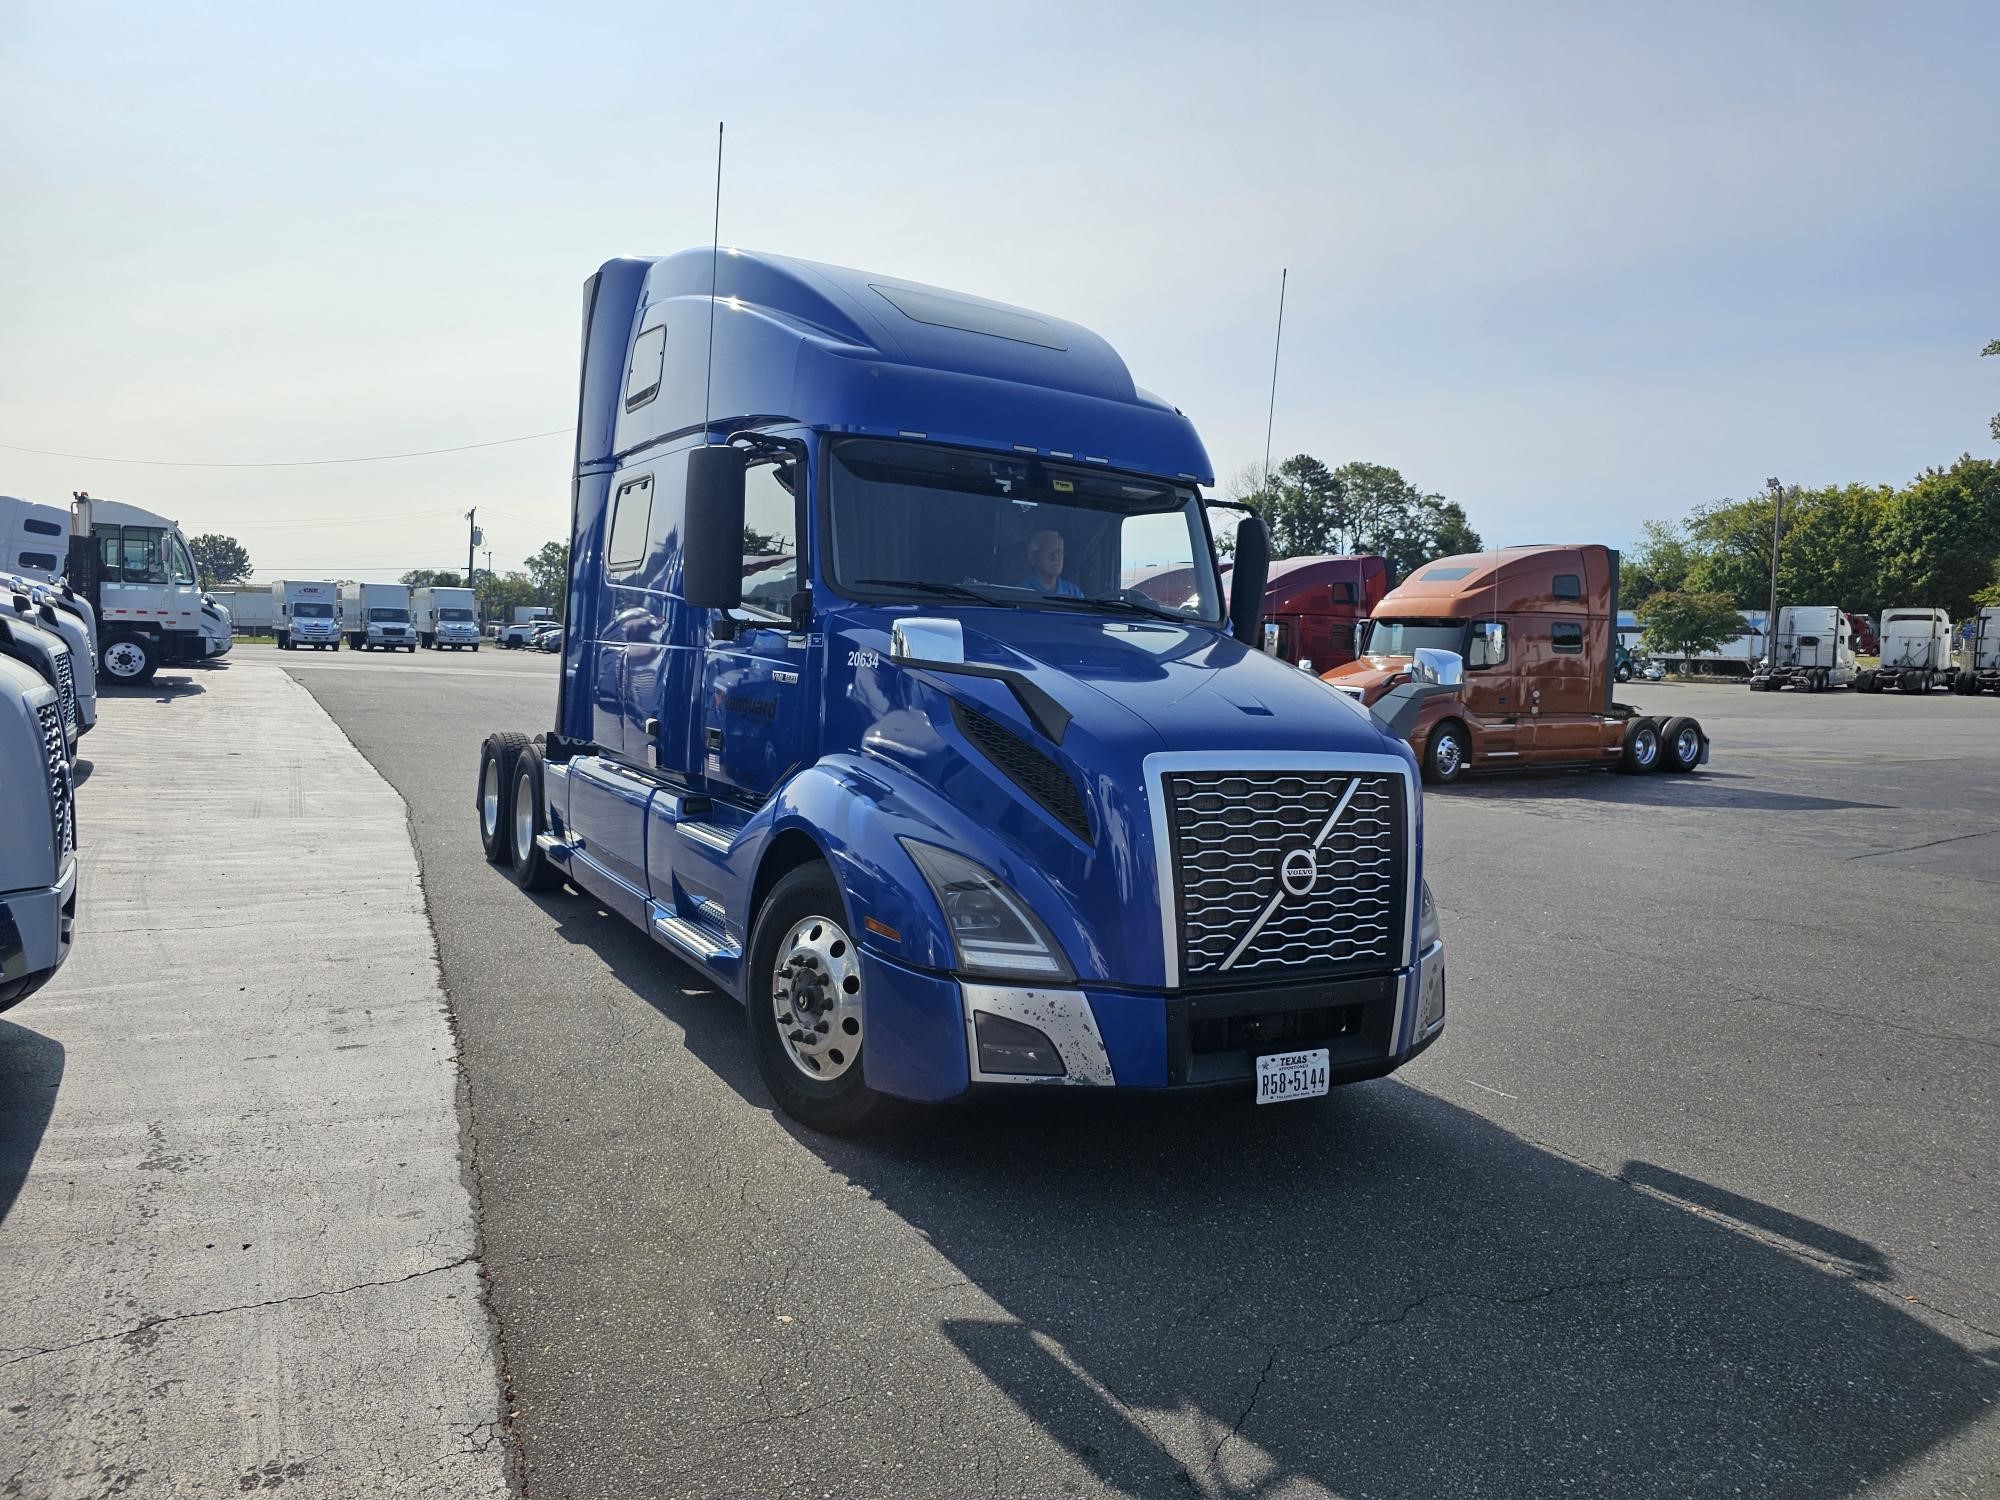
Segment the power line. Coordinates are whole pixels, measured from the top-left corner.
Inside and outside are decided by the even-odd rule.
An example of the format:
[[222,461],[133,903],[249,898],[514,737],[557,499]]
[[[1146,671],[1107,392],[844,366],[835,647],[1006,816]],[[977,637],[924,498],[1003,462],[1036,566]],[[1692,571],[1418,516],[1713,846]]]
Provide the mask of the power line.
[[1,443],[0,450],[85,462],[162,467],[263,469],[342,465],[389,461],[462,452],[526,442],[570,433],[575,429],[565,428],[495,440],[426,450],[326,459],[282,461],[185,461],[107,457],[55,451]]

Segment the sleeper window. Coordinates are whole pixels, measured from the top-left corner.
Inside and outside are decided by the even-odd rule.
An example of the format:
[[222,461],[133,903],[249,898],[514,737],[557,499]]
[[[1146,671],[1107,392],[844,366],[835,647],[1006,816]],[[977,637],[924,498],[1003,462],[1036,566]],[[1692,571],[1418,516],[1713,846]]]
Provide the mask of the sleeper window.
[[1583,650],[1583,631],[1581,625],[1575,624],[1556,623],[1552,627],[1552,648],[1558,654],[1577,654]]
[[626,386],[625,407],[628,412],[653,399],[660,389],[662,378],[664,347],[668,333],[664,324],[642,331],[634,342]]
[[646,556],[653,481],[649,475],[624,485],[618,490],[614,504],[606,555],[606,572],[610,577],[621,578],[637,572],[643,564]]
[[24,551],[19,554],[20,565],[26,568],[49,572],[53,572],[57,565],[57,556],[53,553]]
[[1580,576],[1573,574],[1556,574],[1553,580],[1553,594],[1555,598],[1570,599],[1578,599],[1582,597]]

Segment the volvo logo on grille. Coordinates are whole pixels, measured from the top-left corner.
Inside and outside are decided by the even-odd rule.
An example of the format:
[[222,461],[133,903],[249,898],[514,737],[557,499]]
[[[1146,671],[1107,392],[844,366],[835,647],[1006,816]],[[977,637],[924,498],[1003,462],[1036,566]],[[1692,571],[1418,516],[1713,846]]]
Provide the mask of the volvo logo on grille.
[[1279,866],[1279,880],[1285,892],[1294,897],[1303,898],[1312,894],[1318,875],[1318,847],[1300,847],[1292,850],[1283,857]]

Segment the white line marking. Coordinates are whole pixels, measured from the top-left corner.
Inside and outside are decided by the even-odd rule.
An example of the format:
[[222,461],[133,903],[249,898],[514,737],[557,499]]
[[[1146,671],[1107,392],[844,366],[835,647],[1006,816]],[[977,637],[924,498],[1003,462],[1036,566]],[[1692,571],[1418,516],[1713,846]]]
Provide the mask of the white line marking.
[[1513,1095],[1468,1078],[1463,1080],[1474,1087],[1510,1100],[1518,1101],[1518,1096]]

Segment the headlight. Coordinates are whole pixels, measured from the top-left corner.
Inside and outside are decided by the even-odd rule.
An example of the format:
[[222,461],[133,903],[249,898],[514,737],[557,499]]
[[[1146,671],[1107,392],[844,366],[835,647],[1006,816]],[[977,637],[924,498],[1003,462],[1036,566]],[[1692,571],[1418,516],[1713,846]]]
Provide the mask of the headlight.
[[1071,979],[1071,971],[1044,927],[1000,880],[975,862],[938,846],[903,838],[902,843],[925,877],[946,916],[960,970],[965,973]]
[[1418,950],[1421,954],[1440,940],[1441,934],[1437,913],[1431,889],[1426,878],[1422,884],[1419,916]]

